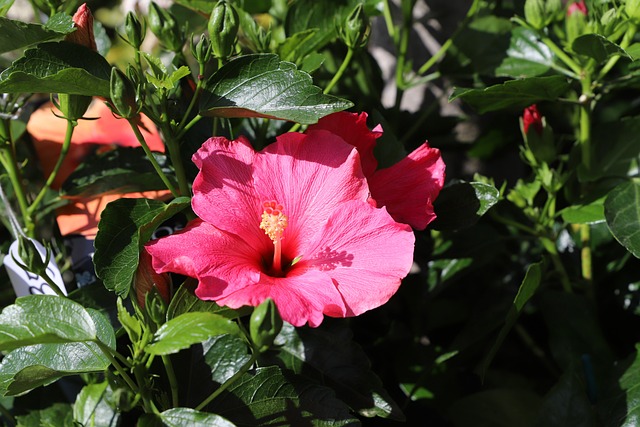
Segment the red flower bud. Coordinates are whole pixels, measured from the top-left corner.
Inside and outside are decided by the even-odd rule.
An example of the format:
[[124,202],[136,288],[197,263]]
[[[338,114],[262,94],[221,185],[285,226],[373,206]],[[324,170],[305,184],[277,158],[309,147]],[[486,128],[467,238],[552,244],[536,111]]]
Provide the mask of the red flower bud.
[[538,135],[542,135],[543,131],[543,127],[542,118],[535,104],[525,108],[523,115],[523,121],[524,133],[527,134],[530,126],[533,125],[535,130]]
[[93,16],[90,10],[84,2],[78,9],[72,18],[76,28],[76,31],[67,35],[64,40],[87,47],[95,51],[97,50],[93,28]]
[[137,300],[141,308],[144,308],[146,295],[154,286],[167,304],[170,298],[170,294],[169,276],[167,273],[159,274],[155,272],[152,266],[152,256],[145,250],[140,251],[139,263],[134,280],[134,286]]
[[570,3],[568,6],[567,11],[567,16],[571,16],[575,13],[579,13],[585,16],[587,16],[588,12],[587,7],[584,1],[585,0],[578,0],[580,1]]

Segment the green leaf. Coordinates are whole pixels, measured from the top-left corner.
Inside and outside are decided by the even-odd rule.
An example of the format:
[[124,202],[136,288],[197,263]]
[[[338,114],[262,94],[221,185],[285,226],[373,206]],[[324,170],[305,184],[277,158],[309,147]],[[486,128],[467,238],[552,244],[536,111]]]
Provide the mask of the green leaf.
[[222,117],[260,117],[293,121],[305,124],[314,124],[320,118],[332,113],[346,109],[352,106],[351,102],[322,93],[319,87],[313,86],[311,77],[306,73],[297,69],[294,64],[282,61],[275,54],[257,54],[242,56],[226,64],[208,79],[200,103],[200,114]]
[[87,311],[79,304],[66,298],[50,295],[31,295],[16,299],[16,303],[5,308],[0,315],[0,349],[5,351],[28,345],[44,343],[56,343],[90,341],[96,339],[96,328],[93,320]]
[[197,411],[190,408],[173,408],[161,413],[160,416],[165,426],[170,427],[233,427],[236,425],[219,415]]
[[542,278],[543,263],[539,262],[530,265],[520,286],[518,292],[506,317],[505,322],[501,329],[495,342],[483,359],[480,369],[481,376],[484,377],[492,361],[508,334],[515,324],[525,305],[536,292],[541,282]]
[[636,137],[640,132],[640,117],[628,117],[608,123],[601,123],[594,127],[592,136],[593,152],[591,169],[586,171],[583,167],[578,169],[578,176],[581,181],[595,181],[605,177],[627,177],[633,168],[633,161],[640,151],[640,140]]
[[495,70],[495,76],[504,76],[518,78],[538,76],[547,72],[553,64],[554,56],[551,50],[543,43],[539,39],[536,32],[522,27],[518,27],[513,30],[511,35],[509,47],[506,52],[507,56]]
[[104,355],[96,344],[92,342],[84,342],[80,343],[48,344],[40,344],[18,348],[7,354],[0,364],[0,394],[17,395],[43,385],[49,384],[64,376],[92,372],[103,372],[110,364],[109,359]]
[[169,218],[186,208],[189,204],[189,199],[184,197],[173,199],[168,205],[159,200],[143,199],[120,199],[108,204],[102,213],[95,242],[94,264],[98,277],[102,279],[105,287],[116,292],[121,297],[126,297],[129,292],[133,278],[138,265],[139,252],[142,247],[149,239],[156,227]]
[[82,389],[76,398],[73,408],[73,414],[74,420],[84,426],[117,427],[120,422],[120,414],[113,409],[107,402],[107,397],[111,390],[107,381],[99,383],[86,385]]
[[237,336],[225,334],[216,336],[209,339],[202,343],[202,350],[203,360],[208,367],[211,379],[217,383],[222,384],[228,380],[241,369],[242,366],[249,361],[250,357],[248,347],[245,340]]
[[44,409],[30,411],[28,415],[16,416],[16,427],[77,427],[74,423],[71,405],[64,403],[56,403]]
[[237,309],[232,309],[224,306],[220,306],[213,301],[208,301],[198,298],[194,293],[194,286],[184,283],[177,291],[173,297],[167,310],[167,321],[186,313],[193,312],[207,312],[214,313],[229,319],[233,319],[247,315],[251,313],[252,307],[244,307]]
[[589,204],[583,205],[575,205],[567,207],[559,212],[564,222],[570,224],[593,224],[605,221],[604,206],[604,197]]
[[568,368],[585,354],[589,354],[597,372],[605,372],[612,366],[613,356],[610,348],[595,314],[592,302],[584,296],[557,291],[546,291],[538,293],[537,300],[548,329],[549,339],[549,346],[556,362],[563,370]]
[[275,425],[305,425],[323,427],[356,426],[361,424],[349,412],[348,408],[344,403],[337,399],[330,389],[303,381],[296,377],[287,378],[278,367],[272,366],[264,368],[258,368],[254,372],[245,374],[224,393],[214,400],[209,409],[213,412],[221,415],[239,425],[252,426]]
[[[65,181],[62,186],[63,193],[68,196],[83,197],[94,196],[107,193],[125,193],[167,189],[141,147],[118,147],[84,160],[81,164]],[[154,153],[154,157],[166,175],[177,185],[172,171],[169,166],[166,155],[159,153]]]
[[548,77],[533,77],[517,80],[510,80],[500,84],[481,89],[456,88],[450,98],[450,102],[459,98],[466,102],[482,114],[487,112],[510,108],[517,109],[522,109],[532,104],[543,101],[554,101],[566,92],[569,87],[567,79],[561,76],[550,76]]
[[8,68],[0,74],[0,91],[10,93],[22,92],[27,93],[39,92],[46,93],[65,93],[110,98],[109,84],[111,67],[102,56],[90,49],[80,45],[62,41],[63,42],[47,42],[25,51],[25,56],[17,60]]
[[640,422],[640,405],[637,404],[640,402],[640,344],[636,344],[636,352],[631,364],[620,378],[618,384],[623,393],[622,400],[624,407],[621,414],[624,419],[623,423],[619,416],[614,418],[620,419],[619,426],[628,427],[637,426]]
[[454,402],[447,411],[455,427],[503,427],[526,426],[537,413],[541,400],[539,396],[532,391],[519,389],[493,389],[472,394]]
[[434,207],[437,217],[430,226],[437,230],[453,230],[465,228],[474,224],[494,205],[498,202],[500,195],[498,190],[493,185],[477,182],[468,183],[466,182],[458,182],[443,188],[438,197],[434,203]]
[[240,331],[236,323],[217,314],[201,312],[192,312],[183,314],[167,322],[156,332],[153,342],[145,348],[146,352],[156,355],[162,355],[171,354],[187,348],[196,343],[200,343],[211,337],[226,334],[230,334],[239,335]]
[[310,45],[318,29],[308,29],[292,35],[283,41],[277,48],[277,53],[282,60],[292,62],[300,65],[303,58],[310,53],[309,45]]
[[268,352],[264,358],[309,379],[331,387],[336,393],[338,398],[362,415],[369,417],[378,416],[402,421],[405,417],[398,406],[384,389],[380,380],[371,370],[370,363],[362,349],[352,340],[351,333],[347,329],[335,330],[324,330],[320,328],[296,328],[286,323],[274,344],[275,351]]
[[600,34],[591,33],[589,34],[585,34],[575,38],[571,46],[572,50],[576,53],[587,56],[596,60],[599,64],[604,62],[610,58],[616,56],[631,57],[624,49],[612,42]]
[[14,0],[0,0],[0,16],[3,17],[7,14],[8,10],[10,9],[14,2]]
[[585,382],[580,373],[582,369],[574,364],[568,370],[564,372],[557,384],[552,388],[546,396],[538,413],[530,425],[532,427],[564,427],[569,426],[592,427],[601,426],[587,394],[585,391]]
[[71,17],[65,14],[56,14],[44,25],[28,23],[1,17],[0,18],[0,34],[8,35],[0,39],[0,53],[8,52],[16,49],[23,48],[39,43],[63,38],[65,34],[74,31]]
[[617,186],[607,196],[604,205],[605,215],[609,229],[616,239],[630,252],[636,257],[640,259],[640,180],[635,179]]

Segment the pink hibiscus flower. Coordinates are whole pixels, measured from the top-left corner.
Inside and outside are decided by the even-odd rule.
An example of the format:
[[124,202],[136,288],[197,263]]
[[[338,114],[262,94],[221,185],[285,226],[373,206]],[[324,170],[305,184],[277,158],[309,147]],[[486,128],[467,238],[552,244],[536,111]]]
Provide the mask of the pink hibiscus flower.
[[418,230],[423,230],[436,216],[433,207],[433,203],[443,186],[445,177],[445,165],[438,149],[429,147],[428,142],[424,143],[399,162],[388,168],[377,169],[377,161],[373,154],[377,139],[382,135],[382,129],[379,125],[370,131],[366,123],[367,113],[357,113],[339,112],[322,118],[317,124],[309,127],[306,133],[311,134],[319,130],[331,132],[356,148],[360,155],[363,171],[371,191],[371,202],[378,207],[385,207],[395,220],[409,225]]
[[153,267],[158,273],[175,272],[198,279],[197,296],[235,309],[245,305],[256,306],[267,298],[273,298],[283,319],[296,326],[307,324],[316,328],[326,316],[336,317],[355,316],[385,303],[396,291],[412,265],[414,236],[409,226],[395,222],[385,208],[376,208],[369,203],[369,187],[363,173],[359,153],[335,134],[317,129],[307,134],[287,133],[260,152],[256,152],[244,137],[232,142],[222,138],[210,138],[192,158],[200,170],[194,182],[192,206],[199,218],[193,221],[181,232],[150,242],[146,248],[153,258]]

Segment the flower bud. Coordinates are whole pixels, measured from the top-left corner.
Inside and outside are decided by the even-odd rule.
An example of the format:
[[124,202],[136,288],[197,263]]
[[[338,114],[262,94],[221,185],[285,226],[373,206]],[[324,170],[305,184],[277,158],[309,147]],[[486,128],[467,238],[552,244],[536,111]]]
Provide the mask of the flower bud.
[[533,126],[535,131],[540,135],[542,134],[543,128],[542,118],[535,104],[525,108],[523,115],[523,121],[524,133],[528,135],[530,126]]
[[628,17],[633,21],[637,23],[640,21],[640,0],[626,0],[624,9]]
[[66,120],[76,121],[84,115],[92,101],[92,96],[66,94],[60,93],[58,96],[58,102],[57,106]]
[[138,115],[139,111],[136,94],[136,89],[133,84],[125,74],[114,66],[112,69],[110,80],[110,99],[112,110],[114,113],[126,119],[132,118]]
[[84,2],[78,9],[72,18],[76,30],[65,37],[65,40],[77,44],[84,46],[97,52],[97,48],[94,35],[93,24],[93,16],[90,10]]
[[250,319],[250,335],[253,342],[256,346],[259,352],[264,352],[270,347],[283,326],[283,322],[273,300],[269,298],[264,301],[254,309]]
[[580,1],[570,3],[567,8],[567,17],[570,17],[577,13],[587,17],[588,13],[587,7],[584,1],[585,0],[578,0]]
[[170,279],[168,274],[160,274],[156,273],[152,266],[152,257],[146,250],[142,250],[139,256],[139,263],[134,278],[134,287],[138,303],[141,308],[144,308],[147,296],[154,287],[157,291],[157,294],[161,296],[165,303],[169,303]]
[[45,259],[31,239],[22,235],[18,235],[18,253],[20,260],[15,260],[22,268],[26,267],[27,270],[40,276],[44,276],[47,275],[47,269],[51,256],[51,251],[47,248]]
[[583,0],[572,3],[567,7],[567,14],[565,22],[565,28],[567,41],[570,45],[575,38],[586,33],[587,25],[587,9]]
[[208,29],[213,55],[217,58],[225,59],[231,56],[234,51],[236,38],[240,23],[238,14],[234,7],[225,0],[219,0],[213,9],[208,22]]
[[149,26],[151,30],[166,47],[173,52],[177,52],[181,50],[184,43],[182,33],[174,16],[167,10],[152,2],[149,7],[148,20]]
[[549,163],[555,160],[556,154],[553,131],[544,118],[539,112],[536,105],[534,104],[524,110],[523,116],[520,120],[522,133],[525,144],[525,146],[531,154],[524,153],[532,163],[544,162]]
[[211,57],[211,49],[209,41],[203,33],[196,45],[193,41],[193,37],[191,41],[190,46],[192,55],[198,63],[203,65],[207,63]]
[[343,26],[339,30],[339,35],[347,47],[354,49],[364,47],[368,41],[370,33],[370,25],[369,20],[364,11],[364,7],[363,3],[359,3],[351,12],[346,19]]
[[126,34],[128,43],[133,47],[138,50],[139,50],[142,43],[144,39],[146,31],[145,25],[139,20],[133,12],[129,12],[126,17],[124,30]]

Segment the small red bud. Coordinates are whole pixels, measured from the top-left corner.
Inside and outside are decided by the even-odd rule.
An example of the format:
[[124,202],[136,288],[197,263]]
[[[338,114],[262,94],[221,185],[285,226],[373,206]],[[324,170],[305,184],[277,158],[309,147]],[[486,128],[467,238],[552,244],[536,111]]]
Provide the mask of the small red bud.
[[578,0],[580,1],[570,3],[568,6],[567,11],[567,16],[571,16],[575,13],[579,13],[585,16],[587,16],[588,12],[587,7],[584,1],[585,0]]
[[534,129],[538,134],[538,135],[542,135],[543,129],[542,117],[539,112],[536,105],[534,104],[524,109],[523,117],[523,121],[524,131],[527,135],[530,126],[533,125]]
[[134,286],[137,300],[141,308],[144,308],[146,295],[154,286],[167,304],[170,298],[169,277],[166,273],[160,274],[155,272],[152,266],[152,257],[146,250],[142,250],[139,259],[139,263],[134,280]]
[[67,35],[64,40],[87,47],[95,51],[97,50],[93,28],[93,16],[90,10],[84,2],[78,9],[72,18],[76,28],[76,31]]

